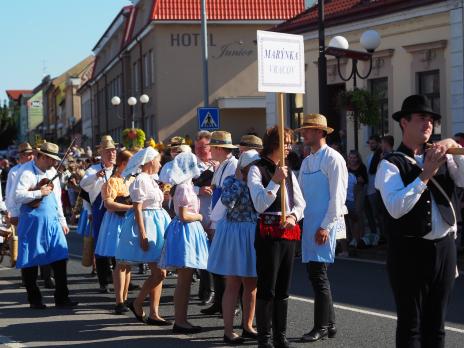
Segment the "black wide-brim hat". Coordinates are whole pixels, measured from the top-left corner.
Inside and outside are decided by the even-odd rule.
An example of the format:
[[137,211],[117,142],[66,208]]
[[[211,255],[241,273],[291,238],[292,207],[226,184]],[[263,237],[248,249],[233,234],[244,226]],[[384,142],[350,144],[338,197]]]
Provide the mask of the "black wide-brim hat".
[[433,111],[426,97],[422,95],[412,95],[403,100],[401,111],[395,112],[392,116],[393,119],[399,122],[401,118],[411,114],[416,113],[428,114],[432,116],[435,122],[436,121],[441,119],[441,115]]

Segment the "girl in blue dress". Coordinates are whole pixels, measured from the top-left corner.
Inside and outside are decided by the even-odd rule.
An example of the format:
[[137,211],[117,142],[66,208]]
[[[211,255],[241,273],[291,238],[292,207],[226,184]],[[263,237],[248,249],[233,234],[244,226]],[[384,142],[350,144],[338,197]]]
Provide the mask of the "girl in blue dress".
[[199,212],[199,201],[194,189],[192,179],[200,175],[197,163],[196,156],[191,153],[181,153],[174,158],[171,174],[172,179],[176,185],[173,200],[174,208],[176,215],[166,230],[166,240],[161,257],[160,266],[168,269],[177,270],[177,284],[174,295],[175,313],[175,323],[173,327],[173,332],[187,334],[200,332],[202,327],[191,325],[187,320],[188,303],[190,294],[190,287],[193,273],[195,269],[206,269],[208,256],[207,236],[201,224],[202,216]]
[[[162,283],[166,276],[166,271],[158,266],[160,256],[164,241],[165,230],[170,221],[170,217],[162,207],[164,196],[155,180],[155,176],[160,170],[160,154],[150,146],[136,153],[129,161],[127,166],[122,175],[126,178],[141,170],[129,189],[133,208],[127,214],[121,231],[120,240],[116,252],[116,258],[119,263],[128,265],[143,263],[147,263],[151,271],[151,275],[146,279],[136,299],[127,306],[134,314],[136,319],[149,325],[163,326],[172,324],[159,316],[159,304],[162,287]],[[143,309],[143,303],[148,294],[150,297],[150,315],[146,319]]]
[[[260,159],[258,152],[254,149],[242,153],[238,162],[238,166],[235,177],[231,175],[225,179],[221,196],[221,200],[227,210],[226,216],[218,223],[209,253],[208,266],[208,272],[225,276],[226,280],[226,286],[222,301],[224,325],[224,342],[238,344],[244,342],[244,337],[256,338],[257,334],[253,327],[253,322],[256,299],[256,255],[254,245],[258,215],[254,208],[247,185],[247,176],[250,165]],[[238,336],[233,330],[234,313],[238,295],[243,283],[243,314],[242,318],[243,328],[242,338]]]
[[[116,163],[117,168],[114,174],[102,187],[101,193],[103,202],[107,210],[104,215],[100,229],[100,232],[95,251],[95,253],[101,256],[110,257],[114,260],[120,237],[121,229],[125,219],[126,212],[132,208],[132,205],[122,203],[115,201],[119,197],[129,197],[128,182],[125,182],[121,174],[124,170],[129,160],[132,156],[132,153],[128,151],[122,151],[117,154]],[[114,269],[113,274],[113,282],[115,293],[116,304],[115,309],[116,314],[121,314],[128,311],[124,303],[127,299],[129,285],[131,276],[130,272],[130,268],[123,264],[118,263]]]

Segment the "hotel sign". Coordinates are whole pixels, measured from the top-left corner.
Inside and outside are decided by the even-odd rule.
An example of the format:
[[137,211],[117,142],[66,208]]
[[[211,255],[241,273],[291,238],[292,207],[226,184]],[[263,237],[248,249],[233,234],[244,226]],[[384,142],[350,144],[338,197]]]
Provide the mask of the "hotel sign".
[[304,45],[303,36],[263,31],[257,31],[258,59],[258,91],[263,92],[304,93],[305,93],[304,49]]

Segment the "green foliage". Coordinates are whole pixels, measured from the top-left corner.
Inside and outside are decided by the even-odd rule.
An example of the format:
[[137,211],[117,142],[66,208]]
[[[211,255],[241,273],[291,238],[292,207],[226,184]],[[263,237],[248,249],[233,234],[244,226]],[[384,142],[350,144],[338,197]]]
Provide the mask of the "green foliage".
[[380,119],[379,104],[377,96],[363,89],[356,89],[349,91],[343,91],[339,93],[338,98],[338,108],[343,111],[352,111],[358,115],[359,123],[370,126],[374,126],[378,124]]
[[144,147],[145,140],[146,138],[145,134],[143,130],[138,128],[127,128],[123,130],[122,135],[122,142],[124,146],[125,147],[130,150],[134,150],[136,151]]
[[17,128],[15,120],[17,119],[15,114],[20,112],[17,110],[11,110],[5,105],[0,106],[0,148],[5,148],[10,145],[12,145],[17,135]]

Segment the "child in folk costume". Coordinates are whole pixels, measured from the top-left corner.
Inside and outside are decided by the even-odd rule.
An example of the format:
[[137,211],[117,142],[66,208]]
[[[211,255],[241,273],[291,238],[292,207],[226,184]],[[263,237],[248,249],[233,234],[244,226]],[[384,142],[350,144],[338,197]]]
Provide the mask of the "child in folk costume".
[[181,153],[174,160],[171,173],[176,186],[173,198],[174,208],[176,215],[166,230],[166,240],[161,257],[160,266],[169,269],[177,269],[178,278],[174,296],[175,312],[175,323],[173,329],[173,333],[196,333],[201,331],[201,327],[191,325],[187,320],[188,303],[192,276],[195,269],[206,269],[208,256],[207,236],[201,224],[202,216],[199,212],[199,200],[195,193],[192,179],[200,174],[197,163],[196,156],[191,153]]
[[[126,167],[129,160],[132,156],[132,153],[126,150],[118,153],[116,160],[116,170],[113,176],[102,187],[102,199],[107,210],[103,218],[97,243],[95,253],[101,256],[112,257],[113,263],[120,237],[121,229],[125,219],[126,212],[132,208],[129,200],[122,202],[117,200],[129,196],[129,181],[125,182],[121,174]],[[118,263],[113,272],[113,283],[115,291],[116,301],[115,311],[117,315],[129,311],[124,303],[127,297],[130,280],[130,268],[123,264]]]
[[[221,196],[221,200],[227,209],[226,217],[219,222],[216,229],[214,238],[211,245],[208,262],[208,270],[212,273],[226,276],[226,286],[222,301],[224,324],[224,343],[242,344],[245,337],[257,339],[257,334],[252,327],[256,300],[256,255],[254,245],[256,230],[256,223],[258,215],[254,208],[246,181],[250,165],[260,159],[258,152],[254,149],[242,153],[238,162],[238,167],[235,176],[230,176],[225,179]],[[243,332],[242,337],[237,336],[233,331],[234,312],[240,288],[243,283]]]
[[[121,176],[127,177],[136,173],[140,167],[141,171],[129,188],[131,201],[133,202],[133,209],[128,212],[124,223],[121,229],[120,240],[116,252],[116,258],[121,265],[126,265],[126,270],[132,263],[147,263],[151,271],[151,275],[146,279],[136,299],[129,304],[129,308],[138,320],[149,325],[170,325],[170,323],[159,316],[159,303],[162,287],[162,282],[166,276],[166,272],[158,266],[160,256],[164,241],[165,230],[170,221],[169,214],[162,208],[163,194],[153,176],[159,172],[160,166],[160,154],[150,146],[141,150],[131,157]],[[143,308],[143,303],[147,295],[150,295],[150,315],[146,320]]]

